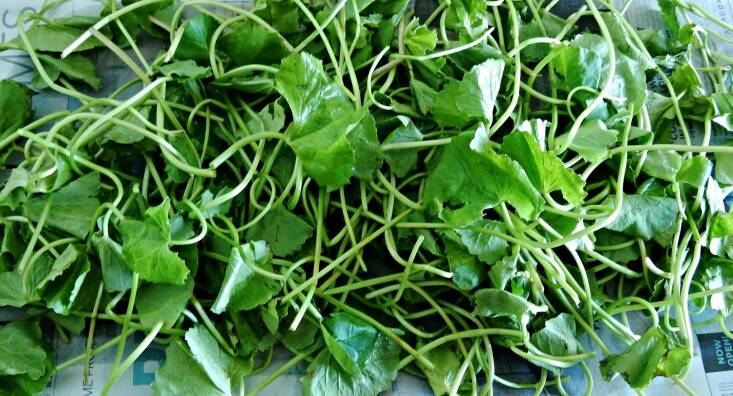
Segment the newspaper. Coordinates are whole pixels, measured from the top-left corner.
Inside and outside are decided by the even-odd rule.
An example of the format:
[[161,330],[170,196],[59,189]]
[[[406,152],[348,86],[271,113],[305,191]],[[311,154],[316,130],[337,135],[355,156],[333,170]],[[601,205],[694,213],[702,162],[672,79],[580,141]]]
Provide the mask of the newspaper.
[[[698,331],[690,373],[685,382],[699,396],[733,396],[733,341],[723,335],[715,325]],[[89,363],[87,374],[82,363],[54,374],[42,395],[47,396],[61,396],[72,395],[95,396],[100,395],[112,368],[117,348],[111,348],[95,355]],[[152,393],[150,385],[154,379],[156,370],[164,363],[166,346],[154,343],[142,354],[112,388],[111,396],[126,395],[146,396]],[[23,11],[40,9],[45,0],[0,0],[0,41],[12,40],[17,34],[17,18]],[[33,74],[33,67],[27,56],[17,51],[0,52],[0,79],[13,79],[29,85]],[[497,374],[516,382],[533,382],[539,379],[539,370],[526,362],[512,358],[510,354],[497,353],[495,365]],[[631,24],[640,28],[665,29],[655,0],[636,0],[627,8],[626,15]],[[97,59],[99,73],[108,92],[132,77],[132,73],[111,54],[100,54]],[[279,396],[299,395],[301,388],[300,379],[308,366],[302,362],[292,368],[264,390],[263,394]],[[414,396],[431,395],[432,391],[426,382],[416,377],[401,373],[385,396]],[[589,364],[594,380],[594,393],[610,396],[622,396],[635,394],[620,377],[607,383],[600,377],[597,361]],[[48,17],[98,15],[100,3],[94,0],[72,0],[51,11]],[[76,107],[77,103],[67,98],[47,92],[34,96],[34,105],[39,115]],[[86,345],[86,337],[72,337],[68,344],[55,337],[51,342],[55,349],[55,359],[58,364],[82,354]],[[733,21],[733,0],[700,0],[697,4],[725,21]],[[291,356],[287,350],[276,347],[269,370],[247,379],[247,386],[251,387],[272,373]],[[682,391],[667,378],[656,378],[647,390],[646,394],[668,396],[683,395]],[[572,379],[564,386],[570,395],[583,394],[585,387],[584,375],[578,366],[562,372]],[[119,327],[103,324],[97,327],[92,346],[102,345],[119,334]],[[586,2],[582,0],[560,0],[554,8],[559,14],[571,12]],[[495,385],[497,395],[532,395],[533,390],[518,390]],[[130,353],[145,335],[138,332],[130,335],[126,343],[126,354]],[[733,44],[713,40],[714,49],[726,54],[733,54]],[[18,314],[17,310],[0,309],[0,322],[10,320]],[[721,143],[729,138],[723,130],[714,130],[712,144]],[[588,337],[584,337],[583,342],[585,349],[603,356]],[[612,350],[619,351],[624,345],[615,345],[613,336],[605,334],[604,339]],[[733,39],[733,33],[715,25],[707,27]],[[252,0],[218,0],[229,4],[248,5]],[[642,329],[647,324],[640,315],[630,318]],[[693,319],[699,323],[713,316],[713,312],[707,312]],[[157,50],[153,48],[142,48],[145,53],[152,56]],[[418,12],[426,7],[423,2],[417,6]],[[733,318],[729,318],[727,325],[733,328]],[[620,8],[626,1],[616,0]],[[692,22],[703,22],[694,18]]]

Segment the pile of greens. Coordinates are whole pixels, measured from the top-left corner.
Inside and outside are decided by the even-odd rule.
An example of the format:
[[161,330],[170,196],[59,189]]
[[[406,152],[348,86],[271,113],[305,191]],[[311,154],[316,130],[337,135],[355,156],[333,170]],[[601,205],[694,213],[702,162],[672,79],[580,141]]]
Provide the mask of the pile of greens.
[[[733,186],[733,146],[711,145],[711,138],[733,132],[733,57],[717,51],[714,42],[732,42],[718,30],[733,27],[685,0],[658,0],[667,31],[633,29],[620,9],[610,0],[589,1],[570,16],[553,14],[557,0],[441,0],[432,14],[416,17],[408,0],[256,0],[250,10],[213,0],[108,0],[99,17],[46,18],[58,1],[19,18],[19,36],[0,49],[25,51],[36,68],[31,89],[13,81],[0,81],[0,158],[4,180],[0,193],[0,306],[13,307],[15,320],[0,326],[0,396],[38,393],[58,369],[88,363],[94,354],[112,348],[118,352],[104,395],[153,341],[166,345],[166,358],[151,387],[159,395],[257,394],[298,363],[305,366],[304,395],[374,395],[389,389],[399,370],[425,378],[436,394],[490,394],[498,386],[565,392],[567,368],[580,364],[587,395],[594,385],[587,362],[601,359],[600,372],[607,380],[619,374],[640,393],[657,376],[668,377],[689,393],[682,380],[690,369],[695,327],[721,323],[733,310],[733,217],[723,201]],[[100,95],[96,55],[113,54],[135,74],[133,79]],[[537,366],[537,383],[515,383],[496,374],[494,357],[501,353]],[[85,354],[57,366],[47,339],[54,332],[62,341],[75,334],[89,338]],[[68,97],[74,109],[35,117],[31,104],[33,93],[44,88]],[[269,368],[275,347],[290,349],[293,358],[257,384],[247,379]],[[122,331],[107,344],[93,345],[95,330],[103,321],[118,323]],[[130,355],[124,355],[126,339],[134,332],[146,335]],[[707,309],[720,313],[711,321],[694,324],[691,317]],[[161,51],[151,58],[143,56],[142,42],[157,42]],[[650,326],[637,327],[630,313]],[[713,29],[691,23],[704,19]]]

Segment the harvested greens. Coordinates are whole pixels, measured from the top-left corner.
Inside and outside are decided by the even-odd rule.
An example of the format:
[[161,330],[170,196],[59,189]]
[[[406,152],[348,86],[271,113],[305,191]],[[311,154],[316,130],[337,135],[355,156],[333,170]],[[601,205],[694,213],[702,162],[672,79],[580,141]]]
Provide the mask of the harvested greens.
[[[690,318],[706,308],[720,313],[711,323],[724,321],[733,308],[733,217],[723,201],[733,186],[733,145],[711,145],[711,137],[733,136],[733,54],[720,53],[710,42],[731,39],[690,21],[699,20],[733,31],[733,27],[686,0],[658,0],[667,31],[634,29],[610,0],[591,1],[570,15],[553,14],[557,1],[442,0],[432,14],[417,18],[406,0],[256,0],[250,9],[211,0],[109,0],[99,17],[45,18],[58,1],[20,17],[18,37],[0,48],[25,51],[35,66],[32,89],[49,89],[69,97],[73,109],[35,118],[31,106],[32,90],[13,81],[0,81],[0,158],[4,175],[0,198],[0,306],[15,307],[21,319],[0,326],[0,395],[39,393],[55,371],[90,360],[95,353],[111,348],[118,352],[104,395],[152,341],[166,344],[166,360],[151,386],[157,395],[223,395],[268,392],[267,386],[297,363],[308,366],[301,384],[306,395],[374,395],[389,389],[399,370],[426,378],[436,394],[490,394],[496,386],[564,390],[569,366],[590,395],[593,384],[587,362],[597,358],[604,378],[620,375],[639,391],[658,376],[668,377],[689,393],[682,381],[690,369],[695,326]],[[93,93],[103,87],[93,58],[100,53],[114,54],[136,77],[107,95]],[[57,366],[41,329],[88,337],[87,353]],[[497,353],[536,365],[539,382],[520,385],[494,374]],[[293,357],[262,382],[248,382],[248,377],[266,370],[278,344],[290,350]],[[102,321],[118,323],[122,331],[111,342],[92,346],[93,334]],[[130,355],[124,355],[126,337],[137,330],[146,336]],[[146,59],[140,44],[157,39],[161,52]],[[625,346],[610,351],[608,337]]]

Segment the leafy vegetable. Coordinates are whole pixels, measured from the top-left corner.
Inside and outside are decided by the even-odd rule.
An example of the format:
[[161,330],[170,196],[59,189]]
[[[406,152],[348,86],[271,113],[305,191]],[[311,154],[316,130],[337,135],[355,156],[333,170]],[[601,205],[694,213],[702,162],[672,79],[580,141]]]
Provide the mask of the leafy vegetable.
[[461,81],[450,81],[437,96],[432,106],[435,121],[442,126],[462,127],[472,120],[482,120],[490,123],[493,119],[493,112],[501,81],[504,65],[503,61],[490,59],[481,64],[474,66],[470,72],[466,73]]
[[[607,379],[617,373],[622,375],[627,382],[634,388],[642,388],[648,385],[654,377],[661,375],[672,376],[680,374],[690,363],[691,357],[687,351],[674,346],[669,338],[657,328],[652,328],[620,354],[612,356],[601,363],[601,374]],[[671,364],[666,362],[680,359],[679,363]]]
[[563,313],[556,317],[546,321],[544,328],[535,333],[531,337],[531,342],[543,352],[553,356],[562,356],[575,355],[580,353],[584,350],[577,338],[574,319],[567,314]]
[[209,46],[211,38],[216,28],[216,20],[212,17],[206,14],[201,13],[184,22],[182,37],[176,51],[175,55],[178,59],[185,60],[204,61],[208,59],[209,55]]
[[[60,59],[43,54],[38,54],[39,58],[45,65],[50,78],[54,81],[58,79],[62,74],[67,78],[85,83],[95,90],[100,90],[102,86],[102,81],[97,73],[95,64],[89,58],[76,54]],[[35,74],[33,80],[34,87],[41,88],[45,88],[47,83],[37,74]]]
[[289,143],[302,163],[306,172],[321,184],[333,189],[343,186],[358,171],[367,175],[373,165],[362,162],[373,160],[373,155],[362,157],[359,151],[372,150],[380,155],[373,123],[369,120],[373,116],[355,110],[336,84],[327,79],[321,63],[309,54],[293,54],[283,60],[281,67],[276,76],[276,87],[287,101],[293,114],[293,122],[287,131]]
[[265,241],[274,254],[278,256],[288,256],[298,251],[305,242],[309,239],[313,232],[311,225],[304,221],[299,217],[281,206],[280,206],[265,215],[262,220],[249,229],[246,235],[247,239],[252,240],[261,240]]
[[141,323],[145,326],[150,327],[154,327],[157,322],[162,321],[166,327],[170,327],[174,325],[186,307],[188,302],[193,294],[193,281],[187,280],[185,284],[181,285],[158,284],[146,284],[139,289],[135,304]]
[[[380,0],[329,1],[255,0],[249,9],[235,3],[120,0],[106,1],[99,16],[57,18],[59,1],[21,15],[18,36],[0,48],[28,53],[33,68],[30,88],[13,81],[0,81],[0,302],[23,319],[0,317],[0,395],[39,394],[58,367],[45,337],[93,336],[106,322],[122,326],[118,338],[105,346],[127,352],[131,331],[144,336],[129,357],[113,362],[105,395],[155,339],[166,339],[166,358],[152,385],[154,395],[221,395],[273,393],[267,387],[285,373],[301,376],[302,394],[375,396],[390,389],[399,372],[423,374],[435,394],[498,393],[492,367],[519,359],[537,366],[540,382],[524,385],[544,394],[552,383],[564,395],[563,381],[579,363],[600,368],[605,379],[619,375],[640,392],[658,375],[682,381],[694,352],[693,314],[706,307],[719,313],[722,324],[733,311],[733,215],[726,200],[733,184],[733,149],[724,134],[733,129],[733,72],[718,29],[727,23],[690,0],[659,0],[660,16],[670,32],[636,26],[627,19],[636,3],[590,2],[578,13],[570,2],[443,0],[426,12],[424,2]],[[45,105],[50,94],[66,99],[70,108],[54,113]],[[114,71],[115,79],[101,81],[114,57],[133,74]],[[283,367],[270,367],[284,347],[292,353]],[[96,351],[90,348],[70,362],[84,362]]]
[[232,248],[226,273],[219,293],[212,307],[212,312],[221,313],[227,310],[233,312],[251,309],[270,300],[275,293],[280,290],[280,285],[272,279],[268,279],[254,271],[258,267],[269,270],[270,251],[266,243],[262,241],[256,241],[244,245],[240,248]]
[[185,338],[191,350],[193,357],[200,365],[217,388],[226,394],[231,394],[233,388],[236,384],[238,378],[247,373],[248,369],[244,362],[228,355],[221,349],[216,340],[207,329],[201,326],[197,326],[187,331]]
[[521,167],[507,156],[490,152],[480,153],[469,148],[470,136],[463,135],[453,139],[445,150],[427,179],[425,189],[425,200],[429,202],[435,200],[440,203],[471,204],[480,204],[488,207],[505,202],[515,207],[524,218],[532,218],[538,214],[541,198],[538,192],[530,183]]
[[183,284],[189,272],[183,260],[174,252],[170,250],[171,234],[171,229],[168,219],[168,213],[170,209],[170,204],[167,200],[157,206],[148,208],[145,213],[145,220],[143,221],[125,219],[120,225],[123,240],[122,251],[123,258],[133,271],[139,273],[141,278],[148,281],[162,283]]
[[559,159],[550,152],[541,152],[538,144],[533,136],[525,132],[515,132],[506,137],[502,144],[502,150],[515,160],[521,164],[532,184],[541,192],[546,194],[555,191],[561,191],[565,199],[570,203],[574,205],[581,203],[586,194],[583,189],[584,182],[578,175],[567,169]]
[[53,193],[28,200],[24,206],[24,210],[29,219],[36,221],[40,219],[45,210],[55,214],[46,220],[48,225],[79,238],[85,238],[89,232],[100,203],[96,197],[101,186],[99,175],[94,173],[90,173],[70,183]]
[[641,195],[627,195],[624,199],[624,203],[616,220],[609,225],[608,229],[621,232],[631,236],[641,238],[647,240],[654,239],[665,245],[669,240],[671,236],[670,229],[677,215],[677,207],[675,202],[672,198],[657,197]]
[[372,341],[362,347],[366,354],[362,369],[354,375],[350,374],[341,367],[335,357],[326,349],[321,351],[310,366],[304,378],[303,385],[303,393],[307,395],[329,395],[342,392],[354,395],[373,395],[389,389],[391,382],[396,378],[399,359],[399,350],[396,344],[381,333]]
[[19,321],[10,323],[0,328],[0,350],[4,357],[0,365],[0,376],[17,375],[26,374],[33,380],[40,378],[44,373],[46,369],[45,365],[46,353],[41,345],[41,331],[37,324]]
[[337,313],[324,322],[323,330],[325,343],[333,357],[345,371],[352,375],[356,375],[365,368],[365,362],[377,339],[377,331],[366,323],[350,315],[342,313]]
[[0,83],[0,109],[3,115],[0,121],[0,137],[3,139],[14,132],[25,124],[30,120],[32,113],[30,106],[31,92],[21,85],[16,82],[3,79]]
[[217,395],[226,395],[226,393],[217,388],[204,370],[184,347],[178,342],[173,342],[166,349],[166,358],[165,363],[156,374],[156,378],[152,385],[154,395],[184,395],[193,392],[198,394]]
[[246,65],[255,63],[260,64],[272,64],[279,63],[281,59],[287,55],[287,50],[284,45],[282,39],[275,33],[267,30],[250,20],[246,20],[238,23],[232,27],[232,31],[222,38],[222,46],[225,53],[238,65]]

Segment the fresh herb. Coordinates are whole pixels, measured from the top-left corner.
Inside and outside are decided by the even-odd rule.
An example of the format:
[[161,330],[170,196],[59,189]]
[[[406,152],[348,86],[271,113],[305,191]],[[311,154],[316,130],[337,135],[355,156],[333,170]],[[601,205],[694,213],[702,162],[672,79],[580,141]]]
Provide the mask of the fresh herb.
[[[538,395],[550,384],[564,395],[565,368],[582,365],[589,395],[593,386],[587,363],[597,358],[606,380],[620,374],[632,388],[643,389],[657,376],[669,377],[685,391],[694,342],[693,312],[706,308],[718,311],[720,324],[733,310],[733,215],[724,203],[733,182],[733,145],[712,140],[733,129],[733,57],[717,51],[711,40],[730,40],[692,21],[706,21],[732,31],[733,27],[686,0],[659,0],[666,32],[633,29],[613,1],[595,0],[564,18],[554,13],[555,1],[441,0],[431,15],[415,15],[407,0],[326,1],[256,0],[251,10],[218,1],[108,0],[100,17],[46,18],[56,2],[19,17],[19,36],[0,48],[26,51],[35,68],[32,88],[52,90],[79,104],[74,109],[33,118],[32,90],[14,81],[0,81],[0,305],[20,308],[27,318],[0,326],[0,388],[18,396],[39,392],[54,372],[91,359],[102,347],[55,366],[41,329],[92,336],[98,321],[119,323],[122,332],[108,345],[118,349],[104,394],[157,337],[166,336],[166,360],[151,384],[155,395],[220,395],[268,393],[268,386],[295,365],[305,364],[304,395],[375,395],[387,390],[400,371],[424,377],[437,395],[490,394],[494,386],[532,387]],[[96,55],[109,52],[134,72],[134,78],[101,97]],[[498,351],[538,366],[539,382],[518,385],[493,372]],[[274,347],[290,349],[292,358],[258,383],[249,379],[267,369]],[[127,336],[137,330],[146,335],[129,356],[124,354]],[[164,43],[155,57],[140,47],[152,35]],[[631,324],[629,313],[646,314],[647,329]],[[626,347],[610,349],[608,336]]]

